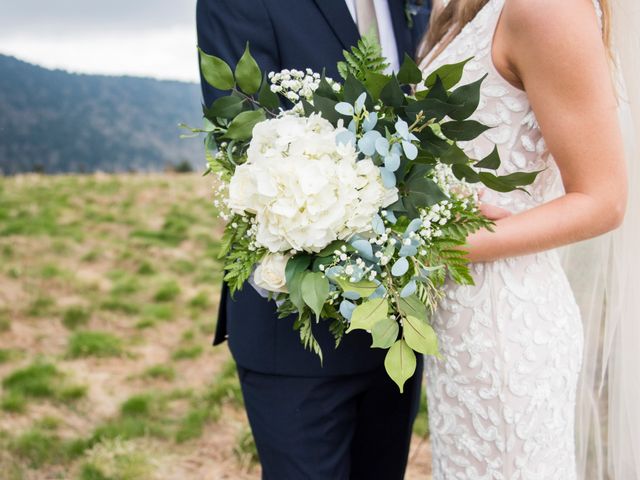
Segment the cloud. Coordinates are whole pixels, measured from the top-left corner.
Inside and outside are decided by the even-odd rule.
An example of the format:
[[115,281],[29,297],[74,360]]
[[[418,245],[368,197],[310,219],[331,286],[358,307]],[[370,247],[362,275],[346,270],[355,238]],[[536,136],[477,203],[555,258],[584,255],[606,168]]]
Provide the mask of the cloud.
[[167,79],[198,81],[195,22],[195,0],[60,0],[54,1],[32,0],[22,0],[3,5],[0,17],[0,52],[51,68],[60,68],[76,72],[145,76]]

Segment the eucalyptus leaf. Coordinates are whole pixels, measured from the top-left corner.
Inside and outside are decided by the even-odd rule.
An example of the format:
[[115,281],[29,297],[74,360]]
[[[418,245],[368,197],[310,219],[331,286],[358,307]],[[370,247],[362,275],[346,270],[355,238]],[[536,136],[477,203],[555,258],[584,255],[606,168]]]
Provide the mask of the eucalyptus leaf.
[[260,87],[262,79],[262,74],[258,65],[254,58],[251,55],[248,41],[247,43],[244,52],[236,66],[235,73],[236,80],[240,89],[248,95],[252,95],[258,91]]
[[416,282],[415,280],[411,280],[410,282],[405,285],[402,289],[400,293],[400,297],[404,298],[414,294],[416,292],[417,286]]
[[399,327],[398,322],[387,317],[375,324],[371,330],[372,339],[373,341],[371,347],[376,348],[388,349],[395,343],[398,338],[399,332]]
[[358,239],[351,242],[351,246],[358,252],[360,256],[369,260],[374,260],[374,256],[372,246],[370,242],[366,240],[362,239]]
[[408,271],[409,265],[409,264],[406,258],[402,257],[401,257],[394,263],[392,267],[391,272],[393,276],[399,277],[403,275]]
[[388,169],[384,167],[379,168],[381,175],[382,181],[385,188],[389,189],[396,186],[396,177],[394,173]]
[[364,301],[353,310],[349,327],[346,333],[360,329],[370,331],[376,323],[387,318],[389,306],[386,298],[378,298]]
[[372,228],[375,233],[379,235],[383,235],[385,232],[385,227],[384,222],[380,216],[377,213],[373,215],[372,222]]
[[356,305],[351,302],[347,300],[343,300],[340,304],[339,309],[341,315],[348,320],[350,320],[352,316],[352,314],[356,307]]
[[402,394],[405,386],[404,385],[408,379],[412,377],[415,372],[417,363],[415,353],[407,344],[403,339],[395,342],[390,348],[385,358],[385,368],[389,376],[398,386]]
[[206,54],[203,50],[199,48],[200,63],[202,74],[206,82],[213,87],[220,90],[231,90],[235,85],[233,74],[231,69],[225,61],[218,57]]

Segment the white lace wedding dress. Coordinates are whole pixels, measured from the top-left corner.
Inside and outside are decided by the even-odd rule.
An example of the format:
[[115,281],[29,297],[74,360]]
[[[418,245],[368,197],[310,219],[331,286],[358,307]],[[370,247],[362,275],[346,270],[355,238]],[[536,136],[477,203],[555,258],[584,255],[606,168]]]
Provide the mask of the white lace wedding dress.
[[[476,286],[461,287],[449,282],[445,298],[433,320],[440,342],[442,359],[427,357],[426,373],[433,460],[433,480],[575,480],[574,414],[577,382],[582,359],[583,335],[580,314],[556,250],[543,253],[471,265]],[[488,73],[482,89],[481,103],[473,118],[493,128],[464,147],[472,158],[483,158],[497,143],[503,163],[500,172],[544,170],[528,191],[503,194],[488,190],[482,201],[497,205],[516,213],[552,200],[563,193],[559,171],[547,150],[526,94],[503,79],[494,66],[491,55],[492,38],[505,0],[490,0],[479,13],[436,58],[428,60],[423,68],[427,74],[440,66],[473,57],[466,67],[462,83],[469,83]]]

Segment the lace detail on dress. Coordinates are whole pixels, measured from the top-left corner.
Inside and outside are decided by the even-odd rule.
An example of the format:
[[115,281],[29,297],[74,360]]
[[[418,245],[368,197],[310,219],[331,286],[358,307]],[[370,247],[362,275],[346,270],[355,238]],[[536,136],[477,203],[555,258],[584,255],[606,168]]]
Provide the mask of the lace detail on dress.
[[[555,251],[471,265],[476,285],[463,287],[448,282],[446,296],[432,320],[440,341],[442,359],[427,358],[426,371],[433,453],[433,480],[575,480],[574,437],[574,412],[576,389],[582,355],[582,328],[578,308]],[[563,193],[560,174],[547,148],[526,94],[504,80],[494,66],[491,55],[492,38],[505,0],[491,0],[444,50],[424,70],[425,76],[440,66],[473,57],[466,67],[462,82],[469,83],[488,73],[482,89],[479,108],[472,118],[494,127],[463,147],[472,158],[483,158],[497,145],[502,160],[501,175],[518,170],[544,170],[528,191],[505,193],[488,191],[484,200],[515,212],[526,210],[556,198]]]

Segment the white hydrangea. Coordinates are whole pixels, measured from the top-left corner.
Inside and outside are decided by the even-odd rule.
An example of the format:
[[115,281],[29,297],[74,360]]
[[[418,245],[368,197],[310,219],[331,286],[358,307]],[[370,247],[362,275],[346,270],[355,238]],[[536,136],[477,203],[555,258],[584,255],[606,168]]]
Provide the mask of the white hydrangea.
[[357,152],[351,144],[336,144],[336,129],[318,114],[307,117],[284,116],[259,123],[254,129],[246,163],[237,167],[229,185],[228,207],[235,212],[256,214],[256,243],[272,252],[299,251],[317,252],[336,239],[347,239],[356,233],[370,232],[373,213],[397,200],[397,189],[386,189],[382,184],[378,167],[368,158],[358,161]]

